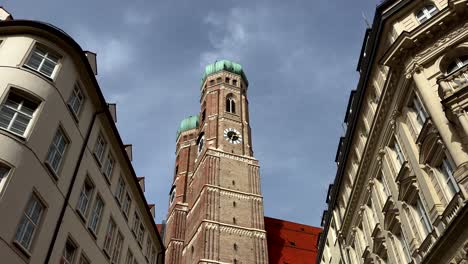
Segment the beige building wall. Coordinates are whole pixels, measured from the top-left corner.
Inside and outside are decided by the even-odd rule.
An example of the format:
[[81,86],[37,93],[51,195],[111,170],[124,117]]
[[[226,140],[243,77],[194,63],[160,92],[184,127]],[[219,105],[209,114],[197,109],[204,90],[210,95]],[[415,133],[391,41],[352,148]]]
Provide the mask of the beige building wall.
[[358,67],[361,77],[356,92],[352,93],[346,119],[348,130],[337,152],[338,172],[328,201],[329,207],[323,218],[324,231],[319,248],[319,263],[463,263],[468,260],[467,198],[468,192],[468,157],[467,144],[468,126],[466,110],[468,106],[466,99],[468,82],[468,9],[466,0],[406,1],[392,0],[378,5],[373,27],[367,32]]
[[[11,20],[0,23],[0,121],[0,158],[0,214],[2,218],[0,229],[0,255],[5,263],[64,263],[65,245],[70,245],[68,252],[73,253],[73,263],[164,263],[164,247],[155,226],[154,219],[121,140],[93,73],[94,65],[90,65],[83,51],[68,35],[49,25],[32,21]],[[57,58],[53,65],[52,75],[43,64],[36,69],[27,66],[38,47]],[[22,101],[27,103],[33,109],[30,121],[19,120],[18,115],[11,118],[11,101]],[[49,157],[58,130],[67,140],[58,166],[54,167]],[[30,244],[25,242],[25,236],[18,236],[26,215],[31,223],[35,221]],[[89,228],[98,196],[104,204],[95,233]],[[81,92],[83,100],[80,109],[75,114],[70,105],[70,100],[77,86]],[[28,215],[27,207],[32,196],[43,206],[39,216]],[[90,187],[89,198],[81,214],[78,205],[83,201],[82,190],[86,181]],[[142,242],[137,242],[140,225],[133,231],[137,213],[144,231]],[[96,150],[98,136],[106,141],[100,160]],[[19,121],[26,123],[26,130],[22,132],[15,131],[12,124],[20,126]],[[109,166],[109,154],[114,162],[110,175],[104,173]],[[107,232],[111,219],[115,222],[115,232]],[[122,190],[122,198],[119,202],[118,194]],[[121,180],[125,187],[118,188]],[[119,231],[123,240],[117,239]],[[132,201],[125,202],[127,195]],[[105,244],[109,245],[106,253]],[[87,53],[92,58],[93,54]]]

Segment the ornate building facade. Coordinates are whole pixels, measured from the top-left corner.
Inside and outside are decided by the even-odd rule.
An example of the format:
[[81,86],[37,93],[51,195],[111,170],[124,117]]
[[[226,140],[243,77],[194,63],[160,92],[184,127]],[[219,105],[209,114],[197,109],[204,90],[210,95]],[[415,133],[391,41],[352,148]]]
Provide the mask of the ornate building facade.
[[347,126],[346,134],[340,141],[336,158],[338,169],[334,182],[330,187],[327,198],[328,208],[321,219],[324,229],[319,246],[318,263],[466,263],[468,247],[468,216],[467,212],[468,184],[468,116],[466,112],[468,104],[468,0],[386,0],[377,7],[373,25],[366,32],[358,67],[360,77],[357,89],[351,95],[345,119]]
[[83,50],[71,37],[61,30],[49,24],[30,20],[16,20],[0,6],[0,262],[9,264],[34,263],[90,264],[95,263],[155,264],[164,262],[164,246],[154,221],[154,206],[148,205],[144,195],[144,179],[136,175],[131,163],[131,145],[124,145],[116,127],[116,117],[115,104],[107,104],[95,76],[97,72],[96,54]]

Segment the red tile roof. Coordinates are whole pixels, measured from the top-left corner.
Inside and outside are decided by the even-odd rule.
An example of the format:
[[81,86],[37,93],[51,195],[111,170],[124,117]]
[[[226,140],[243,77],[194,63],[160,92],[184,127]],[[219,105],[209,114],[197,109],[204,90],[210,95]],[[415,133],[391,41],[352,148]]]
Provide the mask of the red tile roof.
[[265,217],[265,227],[267,234],[267,240],[269,260],[269,264],[315,264],[318,246],[318,237],[322,230],[321,228],[314,227],[288,221],[267,217]]

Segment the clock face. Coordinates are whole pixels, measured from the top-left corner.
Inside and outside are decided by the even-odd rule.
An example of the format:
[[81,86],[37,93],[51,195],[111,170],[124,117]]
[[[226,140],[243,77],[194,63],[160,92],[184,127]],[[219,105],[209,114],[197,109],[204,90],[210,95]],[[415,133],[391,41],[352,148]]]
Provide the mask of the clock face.
[[226,128],[224,131],[224,138],[229,142],[232,144],[238,144],[242,142],[242,137],[239,132],[235,129],[231,128]]

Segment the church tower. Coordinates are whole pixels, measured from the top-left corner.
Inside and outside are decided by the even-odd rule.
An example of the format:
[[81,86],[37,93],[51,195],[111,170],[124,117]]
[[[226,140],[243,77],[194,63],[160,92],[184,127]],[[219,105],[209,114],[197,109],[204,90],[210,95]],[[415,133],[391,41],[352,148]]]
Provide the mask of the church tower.
[[225,263],[268,264],[266,236],[264,224],[263,199],[261,193],[258,161],[253,157],[247,95],[248,82],[241,65],[223,59],[207,66],[202,79],[200,95],[200,112],[198,116],[192,116],[182,121],[177,133],[175,170],[173,183],[170,193],[170,204],[168,212],[165,238],[166,250],[166,263]]

